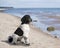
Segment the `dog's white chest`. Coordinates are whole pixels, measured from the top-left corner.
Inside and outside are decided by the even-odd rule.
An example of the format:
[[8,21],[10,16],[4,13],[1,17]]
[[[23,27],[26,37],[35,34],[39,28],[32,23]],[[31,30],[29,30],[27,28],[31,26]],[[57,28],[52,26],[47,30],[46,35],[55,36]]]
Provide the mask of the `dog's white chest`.
[[22,25],[21,26],[22,31],[23,29],[24,35],[24,36],[28,37],[29,31],[30,33],[30,28],[28,24],[24,24]]

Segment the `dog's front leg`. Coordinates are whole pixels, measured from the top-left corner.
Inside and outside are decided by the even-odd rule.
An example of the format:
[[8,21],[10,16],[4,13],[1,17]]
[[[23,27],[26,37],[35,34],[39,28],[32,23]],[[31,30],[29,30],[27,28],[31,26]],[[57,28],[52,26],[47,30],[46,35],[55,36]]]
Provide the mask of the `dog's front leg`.
[[30,45],[29,40],[27,37],[24,37],[25,44],[29,46]]

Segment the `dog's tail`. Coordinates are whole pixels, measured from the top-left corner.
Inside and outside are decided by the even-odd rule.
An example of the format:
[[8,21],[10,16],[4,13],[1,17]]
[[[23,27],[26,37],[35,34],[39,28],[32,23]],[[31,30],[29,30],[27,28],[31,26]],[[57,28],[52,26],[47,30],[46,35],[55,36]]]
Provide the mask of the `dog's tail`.
[[13,41],[13,37],[9,36],[8,38],[8,42],[11,43]]

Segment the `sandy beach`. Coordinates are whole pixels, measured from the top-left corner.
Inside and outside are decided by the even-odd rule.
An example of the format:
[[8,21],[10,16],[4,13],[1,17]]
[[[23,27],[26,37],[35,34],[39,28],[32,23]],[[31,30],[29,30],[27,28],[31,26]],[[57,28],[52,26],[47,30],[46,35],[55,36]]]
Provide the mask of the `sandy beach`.
[[60,48],[60,39],[52,37],[52,36],[48,34],[43,32],[39,29],[38,29],[32,25],[30,25],[31,31],[29,35],[30,43],[32,45],[28,46],[25,46],[21,44],[19,45],[11,45],[8,43],[4,41],[6,41],[8,36],[12,34],[20,24],[21,23],[20,18],[15,16],[4,13],[0,13],[0,48]]

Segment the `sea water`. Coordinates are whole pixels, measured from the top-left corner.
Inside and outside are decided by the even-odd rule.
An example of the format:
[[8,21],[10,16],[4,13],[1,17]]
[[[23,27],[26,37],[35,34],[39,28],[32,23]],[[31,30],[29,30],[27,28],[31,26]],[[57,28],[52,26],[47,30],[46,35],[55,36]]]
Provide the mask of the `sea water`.
[[[24,15],[28,14],[29,15],[31,16],[32,20],[35,20],[35,22],[32,22],[34,26],[35,25],[38,28],[41,29],[43,32],[49,32],[49,34],[51,34],[51,35],[56,36],[60,38],[60,20],[59,19],[60,19],[60,8],[14,8],[4,11],[5,13],[11,14],[16,16],[18,16],[22,18]],[[47,31],[47,27],[51,26],[55,28],[58,28],[58,29],[56,29],[54,31],[51,31],[51,32]],[[53,18],[49,16],[52,16],[56,18]],[[59,22],[57,23],[57,22]],[[50,18],[49,17],[50,17]],[[58,17],[58,18],[57,17]],[[53,23],[54,22],[54,23]]]

